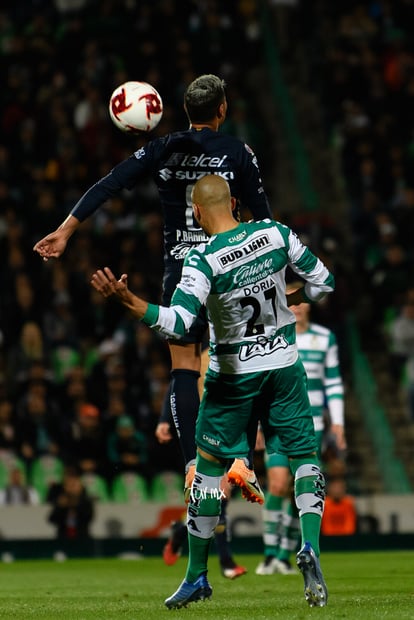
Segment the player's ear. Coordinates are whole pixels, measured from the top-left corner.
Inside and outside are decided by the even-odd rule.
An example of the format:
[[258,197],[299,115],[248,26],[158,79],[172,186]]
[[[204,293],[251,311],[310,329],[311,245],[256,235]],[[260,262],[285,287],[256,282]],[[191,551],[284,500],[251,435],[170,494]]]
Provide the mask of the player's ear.
[[194,216],[197,222],[199,222],[200,214],[200,210],[199,206],[195,203],[192,204],[193,212]]
[[223,121],[225,119],[227,110],[227,102],[225,99],[219,106],[217,110],[217,118]]
[[231,208],[233,212],[235,211],[237,204],[237,199],[233,197],[231,197]]

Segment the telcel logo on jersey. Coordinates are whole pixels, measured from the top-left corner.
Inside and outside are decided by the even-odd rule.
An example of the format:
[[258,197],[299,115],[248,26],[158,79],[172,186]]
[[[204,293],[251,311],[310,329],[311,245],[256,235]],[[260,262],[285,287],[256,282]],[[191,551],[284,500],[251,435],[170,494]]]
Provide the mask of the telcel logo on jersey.
[[266,235],[262,235],[262,236],[252,240],[252,241],[245,245],[235,249],[223,255],[218,257],[218,259],[223,267],[240,259],[251,254],[259,249],[270,245],[270,238]]
[[227,158],[227,154],[222,157],[213,157],[209,156],[204,153],[200,155],[194,155],[179,153],[172,153],[165,165],[168,166],[175,166],[198,167],[220,168],[223,164],[223,163]]

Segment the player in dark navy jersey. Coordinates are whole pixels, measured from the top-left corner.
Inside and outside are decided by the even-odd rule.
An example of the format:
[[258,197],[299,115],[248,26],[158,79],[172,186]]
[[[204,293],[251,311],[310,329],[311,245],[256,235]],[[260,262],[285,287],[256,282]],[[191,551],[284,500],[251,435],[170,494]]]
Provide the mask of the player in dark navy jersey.
[[[223,80],[213,75],[201,75],[190,84],[184,95],[184,107],[190,123],[189,129],[154,139],[113,168],[110,172],[87,190],[58,229],[37,242],[33,249],[45,260],[62,255],[69,239],[81,223],[97,210],[105,202],[125,189],[133,189],[143,178],[152,177],[158,189],[164,217],[164,257],[165,267],[162,303],[168,306],[180,276],[184,259],[191,247],[207,239],[193,218],[191,192],[196,180],[207,174],[220,175],[228,182],[232,193],[240,205],[246,206],[256,220],[272,216],[263,186],[256,158],[251,148],[238,139],[218,132],[226,116],[227,104]],[[203,312],[186,337],[179,341],[169,340],[172,371],[172,379],[169,392],[169,402],[186,465],[186,494],[188,497],[194,471],[195,447],[195,424],[199,403],[198,383],[201,361],[201,344],[206,333],[207,323]],[[238,480],[245,495],[253,501],[261,501],[263,497],[255,495],[255,477],[253,472],[239,463]],[[168,423],[164,421],[157,430],[157,437],[161,442],[169,439]]]

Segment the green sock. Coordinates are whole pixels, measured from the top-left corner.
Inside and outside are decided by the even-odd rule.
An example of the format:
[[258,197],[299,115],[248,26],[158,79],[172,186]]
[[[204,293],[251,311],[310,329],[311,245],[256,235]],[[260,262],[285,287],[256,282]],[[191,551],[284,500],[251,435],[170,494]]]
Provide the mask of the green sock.
[[324,506],[325,488],[325,483],[324,478],[319,466],[319,461],[316,455],[314,456],[290,459],[290,465],[292,473],[295,477],[295,498],[299,513],[301,531],[302,545],[306,542],[310,543],[316,555],[319,556],[320,552],[319,542],[321,521]]
[[187,513],[187,519],[189,550],[189,555],[187,569],[185,577],[187,581],[193,582],[203,573],[207,572],[208,566],[208,558],[210,545],[220,513],[220,500],[221,496],[220,483],[225,471],[225,466],[208,460],[197,454],[196,463],[196,470]]

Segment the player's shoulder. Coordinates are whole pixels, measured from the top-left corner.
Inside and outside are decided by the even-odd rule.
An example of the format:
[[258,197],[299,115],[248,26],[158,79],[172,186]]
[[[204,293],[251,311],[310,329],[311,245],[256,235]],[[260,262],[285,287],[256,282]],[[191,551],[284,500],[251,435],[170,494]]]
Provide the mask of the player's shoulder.
[[273,228],[278,229],[276,221],[270,218],[263,218],[265,219],[257,220],[251,220],[246,224],[247,230],[266,229]]

